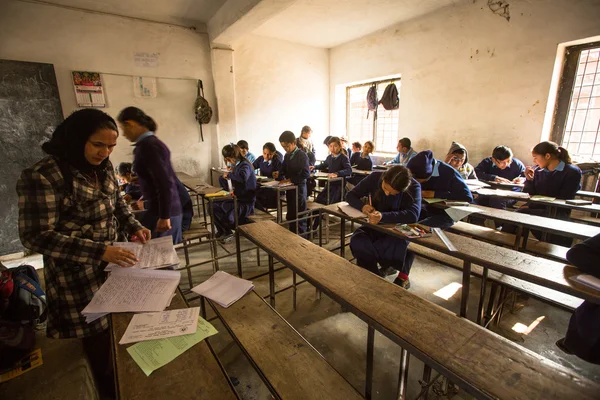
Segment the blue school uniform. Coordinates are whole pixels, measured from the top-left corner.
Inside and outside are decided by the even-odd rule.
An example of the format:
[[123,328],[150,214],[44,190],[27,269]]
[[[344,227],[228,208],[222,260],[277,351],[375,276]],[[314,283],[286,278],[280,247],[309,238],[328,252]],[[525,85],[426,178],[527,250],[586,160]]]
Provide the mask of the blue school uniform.
[[256,159],[256,157],[253,153],[249,152],[246,154],[246,158],[251,164],[252,162],[253,164]]
[[[231,180],[238,205],[238,221],[239,225],[247,223],[247,217],[253,213],[256,198],[257,182],[253,166],[247,160],[237,162],[227,177]],[[235,227],[234,202],[232,198],[231,200],[217,201],[213,203],[214,222],[219,236],[224,235],[229,235]],[[224,190],[229,190],[227,180],[220,176],[219,183]]]
[[[491,156],[480,162],[475,169],[475,171],[479,179],[493,182],[497,177],[501,177],[511,181],[518,177],[524,177],[525,167],[521,161],[513,157],[511,164],[507,168],[503,169],[498,168],[493,161]],[[515,200],[508,200],[495,197],[485,196],[480,195],[477,200],[476,203],[480,205],[501,209],[505,209],[516,202]],[[520,188],[513,188],[512,191],[520,191]]]
[[[347,156],[341,153],[337,156],[329,155],[325,161],[314,168],[317,170],[325,170],[329,173],[337,173],[338,177],[349,177],[352,172],[351,164]],[[342,182],[328,182],[324,189],[320,192],[315,200],[315,202],[322,204],[329,204],[342,201]],[[329,185],[329,201],[328,203],[327,189],[327,185]]]
[[[470,190],[458,172],[451,166],[439,160],[435,160],[432,174],[427,181],[421,183],[421,191],[434,191],[434,197],[448,200],[461,201],[473,203],[473,197]],[[445,228],[453,225],[454,223],[444,210],[428,206],[424,201],[421,210],[420,221],[422,224],[433,227]]]
[[194,213],[192,200],[187,190],[181,181],[177,178],[177,187],[182,209],[182,220],[181,224],[182,228],[182,232],[186,231],[190,228],[192,221]]
[[[259,175],[271,178],[273,177],[273,172],[279,172],[281,168],[283,157],[279,158],[278,154],[268,161],[266,161],[262,155],[256,159],[253,164],[254,169],[259,171]],[[268,209],[273,209],[277,207],[277,191],[269,188],[261,187],[258,190],[255,205],[256,208],[265,211]]]
[[[387,196],[381,188],[382,180],[384,172],[375,171],[364,179],[347,194],[347,202],[353,207],[360,210],[365,205],[361,198],[371,197],[373,207],[382,214],[381,224],[400,223],[414,223],[418,220],[421,209],[421,188],[418,182],[413,179],[409,188],[406,192],[395,195]],[[404,263],[408,241],[374,230],[365,225],[354,232],[350,242],[351,253],[356,257],[358,265],[374,273],[379,274],[378,263],[382,268],[391,267],[397,269],[407,275],[410,273],[409,268],[405,268]]]
[[411,159],[419,153],[412,148],[410,148],[408,152],[406,154],[400,153],[398,153],[395,157],[395,158],[390,161],[385,163],[386,165],[393,164],[398,164],[404,166],[406,166]]
[[[361,152],[357,152],[352,155],[350,160],[350,164],[354,167],[359,170],[367,171],[371,171],[373,168],[373,163],[370,154],[363,158]],[[356,185],[365,178],[365,175],[354,175],[346,180],[353,185]]]
[[[297,190],[288,190],[286,195],[287,199],[287,209],[286,220],[288,221],[297,219],[298,213],[306,210],[307,189],[306,182],[310,175],[308,155],[297,147],[294,151],[285,155],[280,171],[279,180],[289,179],[297,188]],[[298,221],[298,234],[303,234],[306,230],[306,220]],[[292,232],[296,232],[296,223],[292,223],[287,226]],[[297,203],[298,207],[296,208],[295,198],[299,199]]]
[[124,191],[126,195],[130,195],[133,201],[134,200],[138,200],[141,198],[142,194],[141,190],[139,186],[139,185],[132,183],[127,183],[123,185],[123,191]]

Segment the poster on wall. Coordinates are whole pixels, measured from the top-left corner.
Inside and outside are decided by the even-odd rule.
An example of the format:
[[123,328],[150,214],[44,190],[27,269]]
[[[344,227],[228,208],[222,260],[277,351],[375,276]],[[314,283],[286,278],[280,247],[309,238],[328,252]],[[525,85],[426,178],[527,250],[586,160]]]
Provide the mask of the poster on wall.
[[102,84],[101,80],[100,73],[96,72],[80,71],[73,71],[72,73],[77,105],[80,107],[105,107],[106,103]]
[[133,88],[135,97],[140,98],[155,98],[157,95],[157,87],[156,78],[152,77],[143,77],[139,76],[137,77],[133,77]]

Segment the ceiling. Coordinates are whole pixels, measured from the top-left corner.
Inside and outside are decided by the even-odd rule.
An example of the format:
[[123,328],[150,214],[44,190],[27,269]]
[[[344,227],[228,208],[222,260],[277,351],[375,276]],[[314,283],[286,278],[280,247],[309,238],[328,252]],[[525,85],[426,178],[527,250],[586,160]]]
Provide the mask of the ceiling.
[[44,0],[43,3],[48,3],[82,9],[107,13],[173,24],[188,26],[194,26],[206,23],[227,0],[111,0]]
[[289,7],[256,29],[254,33],[260,35],[322,48],[330,48],[361,37],[397,23],[409,20],[455,3],[461,0],[299,0]]

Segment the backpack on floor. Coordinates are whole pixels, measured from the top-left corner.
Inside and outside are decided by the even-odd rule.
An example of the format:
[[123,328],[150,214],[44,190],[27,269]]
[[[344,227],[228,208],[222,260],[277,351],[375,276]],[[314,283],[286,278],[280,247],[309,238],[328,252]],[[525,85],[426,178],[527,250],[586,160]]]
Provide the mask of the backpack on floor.
[[379,103],[377,96],[377,88],[376,84],[373,84],[369,89],[367,93],[367,109],[368,107],[367,119],[368,119],[370,111],[374,111],[374,117],[376,120],[377,116],[377,110]]
[[39,324],[45,322],[46,318],[46,297],[44,292],[41,288],[39,277],[35,268],[29,265],[23,265],[16,268],[12,268],[1,271],[0,276],[0,319],[8,321],[18,322],[23,325],[29,325],[34,327]]
[[387,110],[394,110],[399,108],[399,97],[397,88],[394,83],[390,83],[385,89],[380,101],[383,107]]

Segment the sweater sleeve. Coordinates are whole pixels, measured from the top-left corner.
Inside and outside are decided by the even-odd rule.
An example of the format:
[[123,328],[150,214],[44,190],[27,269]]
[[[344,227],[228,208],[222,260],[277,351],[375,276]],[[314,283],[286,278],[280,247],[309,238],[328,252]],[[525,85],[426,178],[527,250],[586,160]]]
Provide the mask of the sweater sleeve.
[[144,157],[153,162],[147,162],[146,165],[153,181],[153,186],[157,189],[159,205],[158,204],[159,218],[164,219],[170,218],[171,210],[171,188],[175,188],[175,183],[171,175],[168,171],[171,165],[167,152],[157,144],[152,144],[145,147]]
[[435,197],[458,201],[465,201],[473,204],[473,198],[472,194],[470,190],[464,181],[460,176],[457,171],[454,170],[454,176],[450,176],[450,184],[448,192],[440,191],[435,191]]
[[379,178],[377,174],[371,174],[359,182],[353,189],[348,192],[346,196],[346,200],[352,207],[361,211],[364,204],[361,199],[368,196],[376,191],[379,182]]
[[421,188],[419,183],[413,180],[409,189],[403,193],[399,209],[394,211],[386,212],[382,212],[382,218],[380,223],[404,223],[402,224],[415,223],[418,221],[421,210]]
[[338,172],[337,170],[337,175],[340,177],[346,177],[351,175],[352,173],[352,168],[349,160],[348,157],[343,154],[339,156],[342,158],[341,163],[341,168]]
[[572,247],[567,253],[566,257],[568,261],[581,270],[598,278],[600,278],[600,234],[599,234]]
[[479,163],[475,169],[475,171],[480,180],[493,181],[496,179],[497,175],[496,175],[489,173],[491,166],[490,164],[494,162],[488,158],[486,158]]
[[560,188],[557,198],[567,200],[574,199],[576,193],[580,190],[581,186],[581,179],[582,175],[580,170],[576,167],[569,165],[564,168],[569,168],[564,184]]

